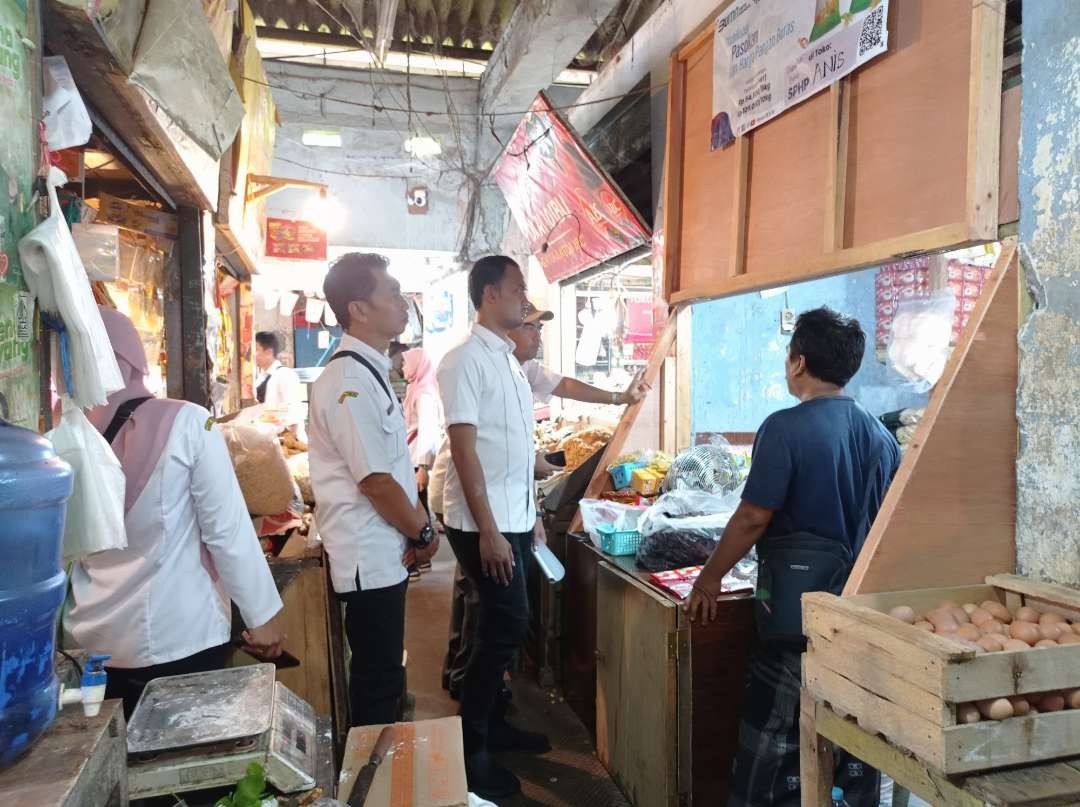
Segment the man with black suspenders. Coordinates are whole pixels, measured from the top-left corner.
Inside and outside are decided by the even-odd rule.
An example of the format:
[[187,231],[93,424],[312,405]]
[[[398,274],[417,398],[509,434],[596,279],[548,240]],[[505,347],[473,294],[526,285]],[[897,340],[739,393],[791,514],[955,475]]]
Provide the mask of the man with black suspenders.
[[413,467],[408,453],[404,415],[389,383],[391,362],[387,355],[391,341],[403,332],[408,322],[408,308],[397,281],[387,272],[388,260],[381,255],[350,253],[335,261],[324,281],[324,295],[345,332],[340,345],[311,390],[309,439],[311,477],[317,505],[315,520],[330,562],[332,585],[346,605],[345,631],[352,651],[350,686],[351,723],[355,726],[396,722],[404,683],[403,656],[408,565],[431,558],[439,544],[418,497]]

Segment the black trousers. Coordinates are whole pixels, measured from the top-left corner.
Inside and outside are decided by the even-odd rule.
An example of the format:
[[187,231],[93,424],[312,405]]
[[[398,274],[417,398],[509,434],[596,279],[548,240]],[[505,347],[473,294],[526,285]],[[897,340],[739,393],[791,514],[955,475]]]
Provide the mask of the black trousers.
[[528,602],[525,580],[527,553],[533,537],[533,532],[503,534],[512,546],[515,562],[514,573],[509,586],[501,585],[483,574],[479,546],[479,534],[447,528],[447,536],[463,571],[477,592],[479,599],[479,616],[476,646],[468,662],[461,695],[461,712],[464,746],[466,756],[485,749],[488,727],[504,676],[526,635],[529,617]]
[[478,593],[458,562],[455,569],[450,621],[448,648],[443,667],[443,679],[448,690],[457,693],[461,692],[469,660],[476,645],[480,604]]
[[407,580],[393,586],[346,593],[338,596],[346,605],[345,630],[351,652],[350,679],[350,713],[352,726],[389,724],[398,721],[406,674],[403,665]]
[[125,668],[107,667],[106,699],[122,699],[125,719],[129,720],[147,684],[154,679],[223,669],[226,663],[228,644],[209,648],[186,658],[141,668]]

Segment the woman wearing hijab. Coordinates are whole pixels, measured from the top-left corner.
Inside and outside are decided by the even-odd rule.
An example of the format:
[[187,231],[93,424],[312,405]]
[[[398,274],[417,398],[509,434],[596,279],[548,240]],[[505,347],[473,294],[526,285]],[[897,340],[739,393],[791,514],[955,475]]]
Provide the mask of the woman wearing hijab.
[[243,635],[249,647],[265,657],[277,657],[284,639],[276,616],[283,606],[253,528],[224,441],[206,409],[187,402],[152,398],[145,384],[147,365],[143,347],[131,320],[113,309],[99,308],[126,386],[109,397],[106,404],[87,411],[88,418],[110,443],[126,475],[125,520],[128,548],[94,554],[73,565],[64,623],[66,643],[108,656],[107,698],[123,698],[125,713],[129,717],[147,683],[155,678],[223,668],[231,632],[231,600],[236,603],[249,629]]
[[443,412],[437,384],[435,368],[425,350],[417,348],[404,352],[403,376],[407,384],[403,405],[406,421],[407,438],[421,499],[427,509],[427,490],[430,471],[442,438],[443,426]]

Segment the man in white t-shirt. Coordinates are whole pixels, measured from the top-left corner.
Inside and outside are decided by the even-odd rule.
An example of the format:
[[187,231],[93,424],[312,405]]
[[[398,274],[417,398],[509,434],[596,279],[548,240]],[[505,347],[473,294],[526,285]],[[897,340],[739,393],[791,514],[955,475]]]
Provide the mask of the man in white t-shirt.
[[276,332],[262,331],[255,335],[256,344],[254,354],[258,372],[255,391],[258,402],[269,407],[281,408],[288,411],[287,424],[303,439],[305,435],[304,425],[307,417],[307,410],[303,385],[294,369],[285,365],[280,361],[281,341]]
[[[540,309],[527,301],[522,326],[507,333],[514,346],[514,357],[521,363],[536,403],[546,404],[555,396],[591,403],[627,405],[641,399],[650,390],[639,373],[626,390],[620,393],[601,389],[577,380],[565,377],[543,366],[536,358],[540,348],[543,325],[554,318],[553,312]],[[451,613],[448,650],[444,662],[442,684],[455,700],[459,699],[467,665],[473,650],[479,614],[479,596],[459,565],[456,570]],[[441,521],[443,510],[443,488],[446,471],[450,462],[449,441],[444,441],[433,466],[429,484],[429,505]],[[546,476],[555,469],[538,453],[535,461],[537,476]],[[509,690],[504,688],[500,696],[500,704],[509,699]]]

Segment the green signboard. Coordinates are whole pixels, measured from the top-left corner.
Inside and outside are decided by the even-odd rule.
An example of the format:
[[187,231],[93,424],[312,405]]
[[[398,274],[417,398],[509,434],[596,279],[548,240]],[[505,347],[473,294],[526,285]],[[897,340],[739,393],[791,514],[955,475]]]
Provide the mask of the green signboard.
[[7,400],[10,420],[36,430],[39,416],[38,334],[34,319],[34,306],[23,279],[17,249],[18,240],[32,228],[34,221],[31,202],[34,171],[34,139],[38,130],[32,111],[32,96],[28,72],[28,59],[40,57],[26,46],[27,16],[25,0],[0,0],[0,119],[8,124],[0,129],[0,391]]

